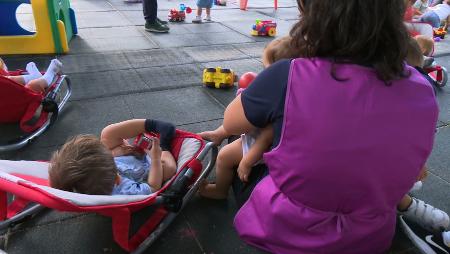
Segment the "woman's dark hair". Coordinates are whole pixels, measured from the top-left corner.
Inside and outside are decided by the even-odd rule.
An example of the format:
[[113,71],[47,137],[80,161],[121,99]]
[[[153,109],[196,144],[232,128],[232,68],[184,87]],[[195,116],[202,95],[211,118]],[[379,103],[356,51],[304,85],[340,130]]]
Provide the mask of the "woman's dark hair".
[[408,44],[409,36],[403,21],[405,7],[404,0],[297,0],[301,16],[299,21],[290,32],[292,39],[292,47],[298,52],[300,57],[321,57],[330,58],[333,62],[340,63],[347,62],[371,66],[375,68],[380,79],[387,81],[403,77],[408,74],[404,72],[404,61],[408,51]]

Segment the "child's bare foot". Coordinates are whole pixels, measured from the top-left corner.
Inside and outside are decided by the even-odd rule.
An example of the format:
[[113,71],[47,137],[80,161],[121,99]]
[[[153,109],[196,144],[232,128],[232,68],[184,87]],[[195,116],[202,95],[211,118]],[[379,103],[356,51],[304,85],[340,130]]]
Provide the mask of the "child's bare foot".
[[219,146],[222,142],[224,138],[225,137],[223,137],[215,131],[205,131],[198,134],[203,138],[203,139],[208,140],[212,142],[217,146]]
[[248,178],[251,172],[252,168],[251,166],[248,166],[244,164],[242,159],[240,164],[239,164],[237,172],[239,177],[242,182],[246,183],[248,182]]
[[226,199],[228,195],[228,193],[222,193],[217,190],[216,185],[215,183],[207,183],[205,180],[205,182],[201,184],[199,188],[199,192],[200,196],[207,198],[214,199]]

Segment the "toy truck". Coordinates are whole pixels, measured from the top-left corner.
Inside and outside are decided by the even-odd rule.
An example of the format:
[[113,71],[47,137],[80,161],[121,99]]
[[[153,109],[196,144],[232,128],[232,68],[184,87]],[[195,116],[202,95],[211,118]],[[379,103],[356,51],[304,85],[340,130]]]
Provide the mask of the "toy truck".
[[256,22],[253,26],[252,28],[251,35],[256,36],[268,36],[272,37],[276,35],[276,29],[277,25],[275,22],[268,20],[263,21],[259,20],[256,20]]
[[192,12],[192,10],[190,7],[186,7],[184,4],[180,4],[179,10],[178,10],[174,8],[170,10],[168,16],[168,20],[171,22],[181,22],[185,21],[186,15],[187,12],[188,14]]
[[203,84],[208,87],[219,88],[227,88],[232,87],[237,80],[237,76],[235,74],[233,70],[225,68],[223,70],[220,66],[215,68],[205,68],[203,72]]

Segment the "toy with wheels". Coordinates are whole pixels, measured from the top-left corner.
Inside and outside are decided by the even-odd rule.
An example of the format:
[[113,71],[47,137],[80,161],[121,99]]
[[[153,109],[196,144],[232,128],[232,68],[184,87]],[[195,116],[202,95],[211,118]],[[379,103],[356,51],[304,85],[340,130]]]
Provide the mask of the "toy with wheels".
[[436,29],[435,27],[433,30],[433,37],[437,38],[435,37],[437,37],[441,39],[444,39],[446,34],[447,34],[447,33],[443,27],[439,28]]
[[272,37],[276,35],[276,29],[277,25],[275,22],[268,20],[263,21],[259,20],[256,20],[256,22],[253,26],[252,28],[251,35],[256,36],[268,36]]
[[434,84],[438,87],[444,87],[446,84],[448,80],[448,73],[445,67],[438,65],[431,65],[433,66],[425,67],[424,68],[425,72],[435,81]]
[[171,22],[181,22],[185,21],[186,15],[187,12],[188,14],[192,12],[192,10],[190,7],[186,7],[184,4],[180,4],[179,10],[178,10],[174,8],[170,10],[168,16],[168,20]]
[[239,79],[238,84],[239,88],[247,88],[255,78],[256,78],[257,74],[253,72],[245,72]]
[[[75,14],[73,10],[70,6],[69,0],[0,0],[0,54],[37,54],[60,53],[67,53],[69,49],[68,43],[77,32]],[[31,32],[24,29],[19,25],[16,15],[16,11],[20,4],[31,4],[33,15],[35,19],[36,32]]]
[[233,86],[237,79],[237,78],[233,70],[219,67],[215,67],[217,68],[205,68],[203,72],[203,84],[208,87],[219,88],[228,88]]

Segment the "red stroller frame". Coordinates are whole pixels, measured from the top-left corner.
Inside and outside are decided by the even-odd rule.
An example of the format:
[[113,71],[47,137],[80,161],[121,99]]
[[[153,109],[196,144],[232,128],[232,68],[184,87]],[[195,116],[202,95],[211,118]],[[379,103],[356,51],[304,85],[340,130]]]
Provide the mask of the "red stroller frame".
[[[111,217],[113,236],[117,244],[127,251],[135,253],[142,253],[155,241],[170,224],[181,210],[197,191],[201,181],[207,177],[214,166],[218,151],[217,147],[210,142],[206,142],[198,135],[178,130],[172,143],[172,153],[177,161],[177,173],[157,192],[150,195],[87,195],[63,191],[47,187],[48,166],[47,162],[21,161],[0,161],[0,230],[12,227],[33,216],[47,207],[61,211],[76,212],[93,212],[106,216]],[[132,214],[147,207],[155,208],[153,214],[147,216],[146,220],[130,238],[130,231]],[[211,156],[205,169],[202,171],[202,161],[209,152]],[[14,201],[8,200],[10,195],[14,195]]]
[[[71,94],[71,88],[70,81],[66,75],[59,75],[56,79],[43,94],[35,92],[16,82],[0,74],[0,109],[0,123],[19,123],[21,130],[25,135],[7,142],[7,144],[0,144],[0,152],[10,151],[19,149],[23,147],[41,134],[53,124],[57,118],[58,114],[63,108]],[[64,96],[59,103],[55,102],[63,84],[66,84],[67,88]],[[24,74],[21,70],[13,72],[9,72],[9,76],[14,76]]]

